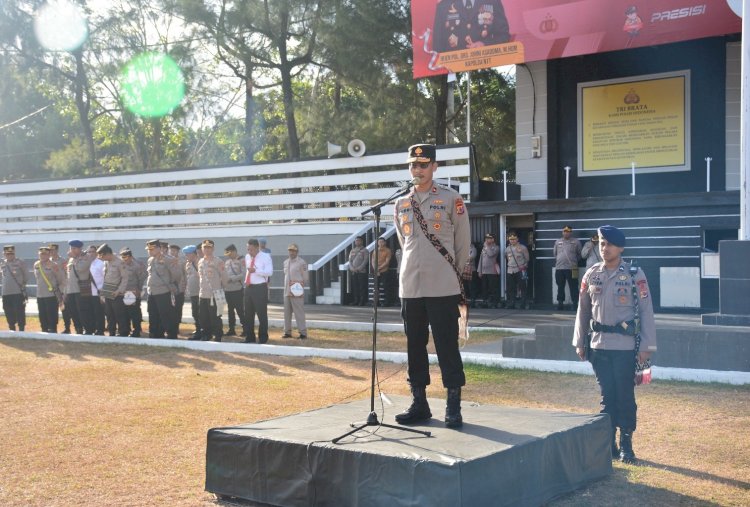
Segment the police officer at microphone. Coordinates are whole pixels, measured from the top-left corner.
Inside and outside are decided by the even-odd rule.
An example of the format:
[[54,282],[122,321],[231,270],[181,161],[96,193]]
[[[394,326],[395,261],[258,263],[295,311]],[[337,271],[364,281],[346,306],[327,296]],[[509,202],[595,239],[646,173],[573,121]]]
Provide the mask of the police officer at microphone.
[[[400,286],[399,293],[402,303],[402,315],[407,341],[408,363],[408,378],[412,395],[412,402],[408,409],[396,416],[396,421],[401,424],[413,424],[428,420],[432,416],[426,397],[426,387],[430,382],[427,346],[431,327],[444,386],[447,390],[447,402],[444,420],[447,427],[453,428],[462,426],[461,403],[461,389],[466,381],[458,345],[459,319],[458,304],[461,298],[461,272],[469,256],[470,238],[469,218],[463,200],[457,192],[433,183],[433,176],[438,167],[435,146],[430,144],[419,144],[410,147],[407,160],[415,185],[410,194],[396,201],[394,215],[398,237],[402,247],[403,255],[400,267]],[[426,233],[442,245],[443,252],[439,251]]]

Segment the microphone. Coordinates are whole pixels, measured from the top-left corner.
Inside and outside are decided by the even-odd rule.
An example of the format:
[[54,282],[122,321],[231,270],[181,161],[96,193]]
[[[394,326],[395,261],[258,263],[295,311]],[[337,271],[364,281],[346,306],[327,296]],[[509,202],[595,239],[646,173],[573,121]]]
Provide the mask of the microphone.
[[415,177],[404,185],[402,188],[403,190],[407,190],[413,187],[414,186],[419,184],[421,178]]

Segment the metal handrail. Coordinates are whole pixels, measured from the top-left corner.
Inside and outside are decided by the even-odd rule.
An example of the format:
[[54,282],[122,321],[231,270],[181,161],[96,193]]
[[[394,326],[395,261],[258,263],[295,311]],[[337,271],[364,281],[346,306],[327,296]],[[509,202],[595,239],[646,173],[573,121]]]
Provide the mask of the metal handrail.
[[353,233],[333,248],[314,263],[310,264],[308,268],[310,270],[318,270],[354,242],[357,237],[361,236],[373,228],[373,222],[368,222],[360,228],[360,229]]

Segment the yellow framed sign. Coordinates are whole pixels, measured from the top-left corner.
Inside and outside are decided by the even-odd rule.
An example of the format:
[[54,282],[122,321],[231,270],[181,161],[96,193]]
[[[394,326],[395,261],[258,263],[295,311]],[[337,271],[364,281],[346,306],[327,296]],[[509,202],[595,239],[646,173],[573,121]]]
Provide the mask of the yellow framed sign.
[[652,173],[690,170],[690,70],[578,84],[578,176],[600,176],[631,173],[633,162],[638,173]]

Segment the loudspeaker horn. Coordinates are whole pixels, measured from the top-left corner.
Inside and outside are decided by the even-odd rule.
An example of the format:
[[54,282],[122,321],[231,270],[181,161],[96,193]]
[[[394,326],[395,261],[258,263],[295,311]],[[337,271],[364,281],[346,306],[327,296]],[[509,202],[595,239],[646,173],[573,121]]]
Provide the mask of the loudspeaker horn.
[[328,158],[330,158],[342,152],[342,147],[339,145],[334,144],[330,142],[327,142],[327,153]]
[[356,139],[352,139],[348,144],[347,149],[350,156],[355,157],[361,157],[365,154],[366,148],[365,144],[362,140]]

